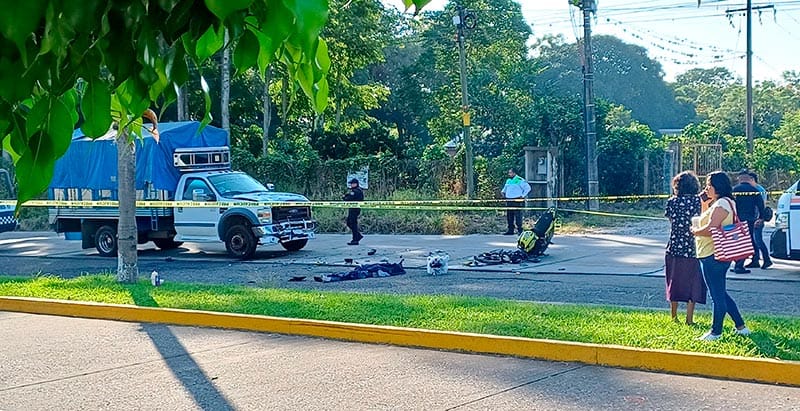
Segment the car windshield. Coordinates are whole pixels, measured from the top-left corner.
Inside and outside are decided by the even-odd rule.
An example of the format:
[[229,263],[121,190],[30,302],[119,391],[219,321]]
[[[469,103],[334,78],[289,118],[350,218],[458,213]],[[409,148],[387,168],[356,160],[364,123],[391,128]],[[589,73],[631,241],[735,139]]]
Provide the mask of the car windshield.
[[260,183],[248,175],[243,173],[231,173],[229,174],[222,174],[209,176],[208,179],[220,194],[223,197],[250,193],[263,192],[268,190]]

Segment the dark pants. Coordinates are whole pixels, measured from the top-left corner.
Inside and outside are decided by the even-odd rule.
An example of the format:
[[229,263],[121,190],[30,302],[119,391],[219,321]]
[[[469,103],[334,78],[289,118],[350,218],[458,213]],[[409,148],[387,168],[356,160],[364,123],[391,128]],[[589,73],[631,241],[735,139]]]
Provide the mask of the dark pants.
[[[744,222],[746,222],[748,226],[752,244],[755,251],[755,255],[758,255],[758,249],[756,248],[756,244],[754,228],[754,221],[748,220]],[[740,260],[736,260],[734,268],[736,270],[744,270],[745,259]]]
[[737,328],[744,326],[744,321],[735,302],[726,291],[726,278],[727,272],[730,266],[730,262],[722,262],[715,260],[713,255],[700,259],[703,277],[711,296],[713,303],[713,317],[711,333],[715,335],[722,334],[724,318],[726,314],[729,314]]
[[758,263],[761,256],[763,256],[764,264],[771,261],[768,248],[763,238],[763,231],[764,227],[762,223],[761,227],[755,228],[753,233],[754,241],[754,251],[753,262]]
[[[517,232],[522,232],[522,210],[516,210],[509,209],[507,212],[507,216],[508,232],[514,232],[514,227],[516,223]],[[506,204],[507,207],[521,208],[524,207],[524,201],[507,201]]]
[[363,237],[359,231],[358,222],[358,218],[360,214],[360,210],[349,210],[346,222],[347,227],[352,231],[352,242],[358,242]]

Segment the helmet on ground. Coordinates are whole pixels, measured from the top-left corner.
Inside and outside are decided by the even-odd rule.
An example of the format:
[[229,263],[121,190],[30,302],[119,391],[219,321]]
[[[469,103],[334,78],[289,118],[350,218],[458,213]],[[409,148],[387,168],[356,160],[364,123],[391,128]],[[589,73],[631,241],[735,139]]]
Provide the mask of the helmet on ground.
[[521,233],[518,238],[517,247],[521,250],[527,253],[532,252],[536,243],[537,238],[538,238],[536,234],[532,231],[526,230]]

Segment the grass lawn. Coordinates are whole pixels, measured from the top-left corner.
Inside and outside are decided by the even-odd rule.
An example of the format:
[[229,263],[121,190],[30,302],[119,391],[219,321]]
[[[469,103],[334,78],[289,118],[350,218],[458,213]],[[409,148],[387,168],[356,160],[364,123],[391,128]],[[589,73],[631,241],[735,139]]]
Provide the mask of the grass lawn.
[[110,275],[92,275],[66,280],[55,277],[20,278],[0,276],[0,296],[16,296],[126,304],[142,306],[190,309],[312,319],[513,336],[650,348],[796,360],[800,360],[800,318],[745,315],[753,334],[749,338],[732,334],[732,324],[728,319],[723,339],[710,343],[693,340],[708,328],[711,320],[709,314],[701,313],[695,317],[701,325],[693,327],[673,323],[665,311],[628,309],[622,308],[517,302],[498,299],[436,295],[399,295],[304,291],[280,289],[169,283],[157,288],[144,281],[134,285],[120,285]]

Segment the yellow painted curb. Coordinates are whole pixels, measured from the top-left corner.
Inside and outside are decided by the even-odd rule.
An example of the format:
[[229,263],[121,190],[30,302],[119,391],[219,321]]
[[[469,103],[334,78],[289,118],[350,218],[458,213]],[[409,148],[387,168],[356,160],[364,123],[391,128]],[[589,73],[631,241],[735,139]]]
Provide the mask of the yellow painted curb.
[[176,309],[13,297],[0,297],[0,311],[4,311],[136,322],[144,322],[243,330],[318,337],[359,342],[389,344],[403,346],[515,356],[555,361],[577,362],[586,364],[655,371],[785,385],[800,386],[800,362],[660,350],[638,349],[628,347],[512,337],[335,322]]

